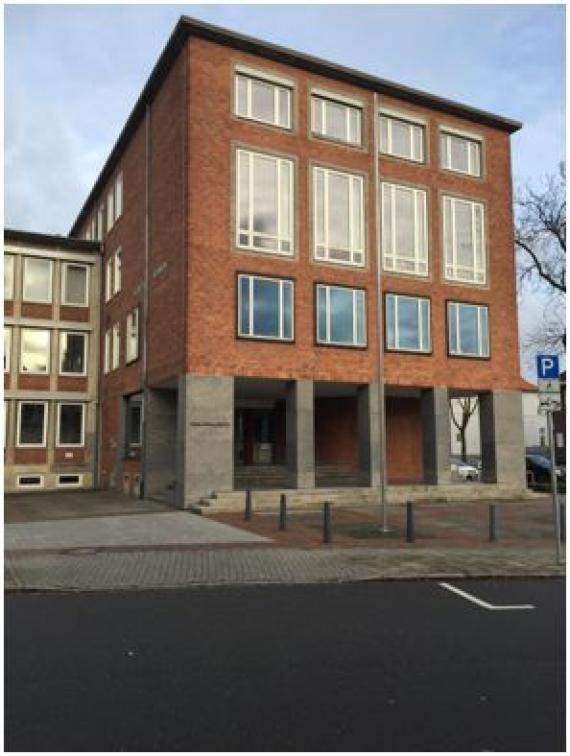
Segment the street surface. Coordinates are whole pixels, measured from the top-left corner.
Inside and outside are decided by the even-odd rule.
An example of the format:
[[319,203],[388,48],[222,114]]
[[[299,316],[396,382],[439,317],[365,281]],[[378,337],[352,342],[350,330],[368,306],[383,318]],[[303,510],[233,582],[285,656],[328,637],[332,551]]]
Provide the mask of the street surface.
[[[557,751],[564,750],[564,582],[559,578],[527,580],[447,580],[448,584],[479,599],[480,605],[440,586],[437,581],[416,581],[294,586],[198,587],[183,590],[98,593],[7,594],[5,606],[5,745],[6,751],[232,750],[385,751]],[[483,605],[534,606],[530,609],[490,611]]]

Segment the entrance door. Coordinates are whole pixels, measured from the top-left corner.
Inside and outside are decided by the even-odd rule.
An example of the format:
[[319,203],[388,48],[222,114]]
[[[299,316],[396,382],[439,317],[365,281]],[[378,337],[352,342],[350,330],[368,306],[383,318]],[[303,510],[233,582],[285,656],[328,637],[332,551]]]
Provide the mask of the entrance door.
[[236,426],[236,465],[273,465],[274,457],[275,420],[273,409],[237,409]]

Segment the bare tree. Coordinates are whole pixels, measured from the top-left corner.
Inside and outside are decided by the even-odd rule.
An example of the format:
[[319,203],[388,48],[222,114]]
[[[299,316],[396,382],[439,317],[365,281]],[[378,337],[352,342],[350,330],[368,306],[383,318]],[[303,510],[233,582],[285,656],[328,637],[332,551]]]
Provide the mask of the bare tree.
[[[461,450],[461,458],[465,463],[467,460],[466,431],[470,420],[477,408],[478,404],[478,397],[467,396],[449,400],[450,411],[450,415],[453,423],[459,432],[460,436]],[[457,405],[459,409],[459,417],[456,416],[455,409]]]
[[534,188],[528,185],[519,193],[515,201],[515,241],[518,252],[518,268],[521,287],[530,287],[535,293],[542,292],[545,297],[544,310],[535,327],[526,337],[524,347],[540,348],[565,349],[566,343],[565,306],[566,284],[566,183],[565,163],[561,163],[557,174],[547,176],[539,188]]

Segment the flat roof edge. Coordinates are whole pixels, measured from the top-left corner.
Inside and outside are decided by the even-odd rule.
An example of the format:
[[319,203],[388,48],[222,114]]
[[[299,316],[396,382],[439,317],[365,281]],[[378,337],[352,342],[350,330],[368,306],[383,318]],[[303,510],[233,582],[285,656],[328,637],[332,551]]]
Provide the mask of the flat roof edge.
[[102,250],[100,242],[86,240],[73,237],[16,229],[4,228],[4,242],[23,243],[53,247],[58,247],[84,252],[91,252],[98,253]]

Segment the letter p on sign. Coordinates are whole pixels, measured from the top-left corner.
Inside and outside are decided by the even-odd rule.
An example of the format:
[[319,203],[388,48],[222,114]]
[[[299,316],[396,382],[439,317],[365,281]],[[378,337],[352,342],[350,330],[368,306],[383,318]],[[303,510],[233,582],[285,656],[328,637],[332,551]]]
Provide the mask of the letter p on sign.
[[558,355],[537,355],[537,375],[538,379],[555,379],[559,378],[559,360]]

